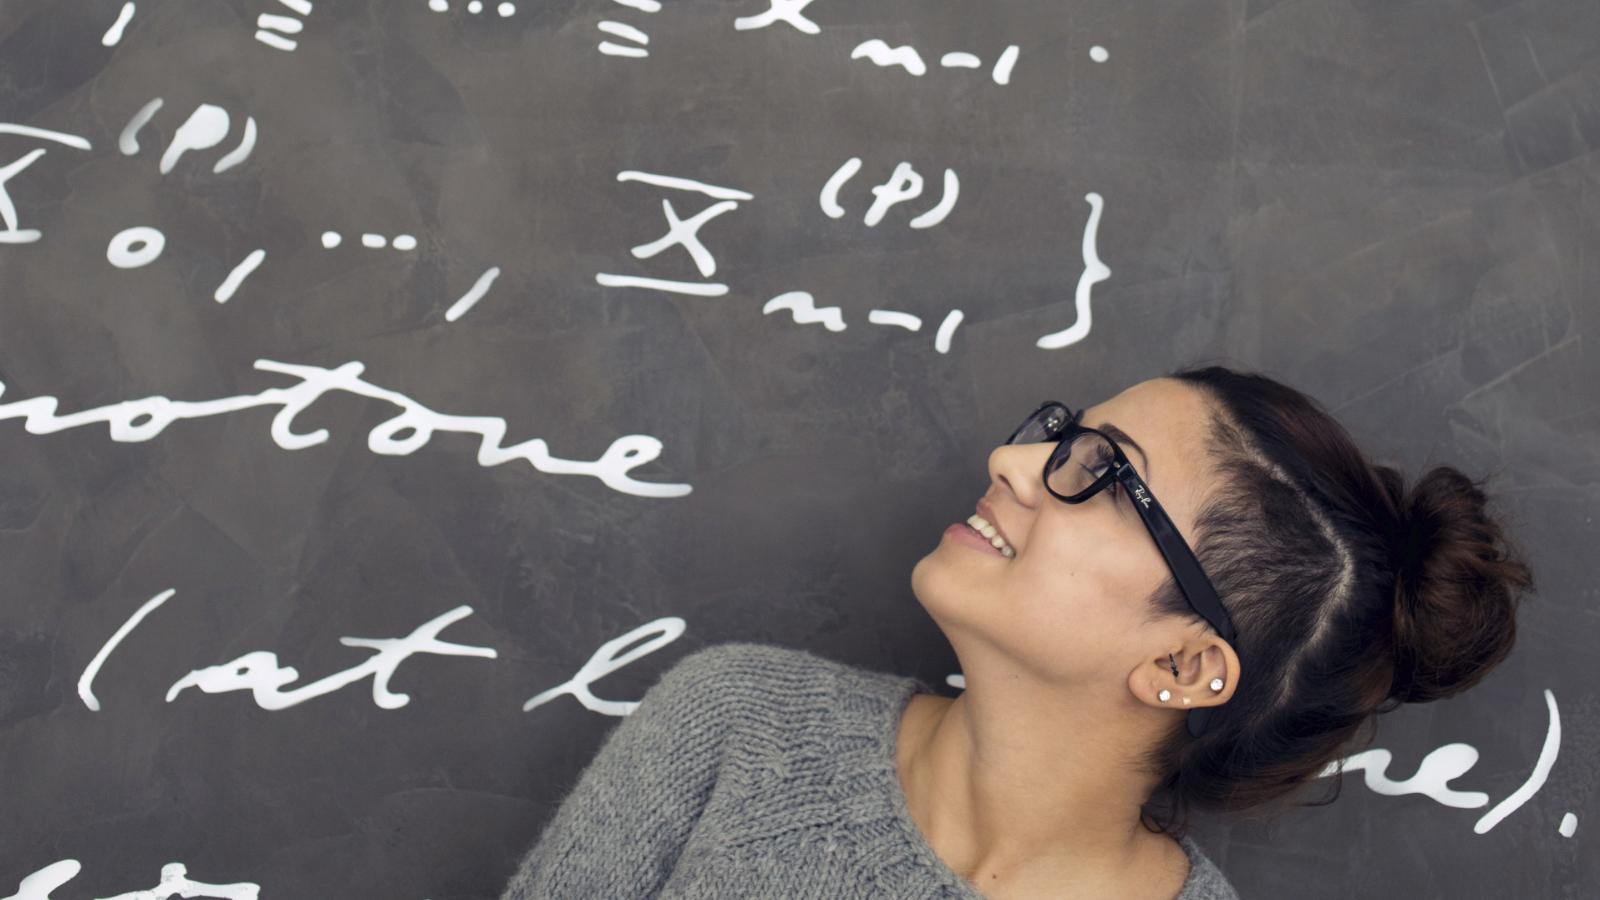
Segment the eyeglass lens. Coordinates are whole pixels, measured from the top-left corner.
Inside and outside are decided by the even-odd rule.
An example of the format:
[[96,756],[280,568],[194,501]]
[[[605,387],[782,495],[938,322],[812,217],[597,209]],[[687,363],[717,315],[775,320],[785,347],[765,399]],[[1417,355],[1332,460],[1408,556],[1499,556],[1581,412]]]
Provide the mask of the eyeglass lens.
[[[1088,489],[1115,462],[1111,444],[1098,434],[1091,432],[1080,432],[1068,439],[1068,447],[1059,449],[1052,459],[1053,467],[1048,475],[1050,487],[1057,493],[1070,497]],[[1010,443],[1033,443],[1055,439],[1065,425],[1067,414],[1063,407],[1052,406],[1028,418]]]

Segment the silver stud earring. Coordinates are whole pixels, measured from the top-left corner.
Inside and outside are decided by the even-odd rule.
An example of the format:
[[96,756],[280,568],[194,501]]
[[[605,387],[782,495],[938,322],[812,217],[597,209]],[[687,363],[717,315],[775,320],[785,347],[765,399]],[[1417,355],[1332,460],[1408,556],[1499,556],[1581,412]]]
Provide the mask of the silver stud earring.
[[1223,689],[1224,685],[1223,679],[1219,677],[1212,679],[1209,685],[1214,692],[1219,692]]
[[1164,689],[1159,692],[1158,696],[1161,702],[1166,702],[1170,699],[1171,695],[1170,691]]

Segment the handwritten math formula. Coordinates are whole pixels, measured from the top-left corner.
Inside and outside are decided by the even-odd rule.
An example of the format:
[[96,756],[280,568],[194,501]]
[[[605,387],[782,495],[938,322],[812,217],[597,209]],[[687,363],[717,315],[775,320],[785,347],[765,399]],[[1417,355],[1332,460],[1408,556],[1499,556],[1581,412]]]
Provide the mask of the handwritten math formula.
[[[1184,214],[1184,192],[1239,200],[1253,134],[1199,86],[1180,83],[1176,59],[1215,57],[1213,38],[1150,55],[1131,43],[1149,11],[1083,12],[1040,1],[890,13],[832,0],[334,3],[329,0],[60,0],[1,17],[0,170],[0,492],[0,556],[18,599],[0,620],[0,672],[35,672],[25,703],[0,692],[0,734],[29,766],[0,784],[48,784],[0,808],[2,900],[225,898],[287,897],[275,874],[413,852],[437,833],[380,834],[386,817],[452,793],[488,805],[522,802],[505,786],[552,775],[494,772],[569,739],[554,722],[572,708],[615,719],[639,704],[598,682],[660,653],[689,631],[752,630],[799,644],[878,621],[871,598],[834,596],[856,574],[821,553],[835,536],[784,518],[813,499],[865,524],[828,520],[861,555],[900,552],[890,519],[865,516],[919,490],[942,449],[906,438],[958,432],[941,391],[996,417],[1023,383],[1079,391],[1212,338],[1207,290],[1232,290],[1232,275],[1195,250],[1214,221]],[[1496,753],[1490,736],[1356,752],[1324,770],[1380,799],[1425,798],[1446,826],[1482,836],[1503,825],[1573,839],[1580,815],[1554,793],[1564,737],[1555,691],[1541,689],[1544,710],[1507,710],[1506,728],[1544,734],[1536,752]],[[368,713],[335,736],[359,749],[371,721],[403,722],[419,746],[437,750],[446,693],[481,717],[438,761],[384,771],[408,746],[314,761],[323,788],[376,759],[347,794],[351,818],[315,823],[303,843],[263,849],[259,866],[237,862],[255,836],[328,815],[302,803],[298,727],[326,735],[328,710]],[[283,622],[312,601],[312,567],[380,566],[410,541],[441,549],[381,623],[306,636]],[[266,571],[287,598],[231,621],[266,622],[248,635],[184,604],[228,591]],[[258,569],[242,575],[161,531],[158,512],[127,509],[147,489]],[[250,752],[285,766],[245,788],[224,789],[245,738],[223,729],[266,722]],[[744,541],[782,544],[808,568],[747,577]],[[1199,116],[1175,135],[1123,117],[1142,102]],[[319,558],[314,542],[370,528],[383,533],[339,561]],[[831,411],[790,393],[811,372],[845,386]],[[1166,178],[1186,141],[1215,141],[1180,192]],[[1162,292],[1192,296],[1193,318],[1164,321]],[[793,605],[752,608],[798,571]],[[1239,230],[1271,230],[1282,207],[1269,205]],[[173,773],[196,745],[216,768]],[[704,510],[703,521],[671,521],[661,508]],[[1515,786],[1474,789],[1512,770]]]

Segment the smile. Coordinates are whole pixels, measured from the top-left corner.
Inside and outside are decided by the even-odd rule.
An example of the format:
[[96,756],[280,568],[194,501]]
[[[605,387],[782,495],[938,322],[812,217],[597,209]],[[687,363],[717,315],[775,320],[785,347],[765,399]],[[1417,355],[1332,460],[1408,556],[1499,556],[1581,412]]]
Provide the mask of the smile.
[[1015,551],[989,522],[981,516],[974,514],[964,523],[951,524],[946,530],[945,535],[1006,558],[1014,558]]

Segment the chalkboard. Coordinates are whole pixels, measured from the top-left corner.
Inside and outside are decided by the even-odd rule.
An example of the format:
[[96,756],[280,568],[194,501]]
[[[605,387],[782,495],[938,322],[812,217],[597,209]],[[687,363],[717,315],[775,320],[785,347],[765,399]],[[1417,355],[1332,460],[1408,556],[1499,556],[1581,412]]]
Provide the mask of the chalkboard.
[[1243,0],[1171,3],[939,0],[562,0],[500,4],[443,0],[7,0],[0,11],[0,892],[15,897],[195,896],[441,900],[494,897],[604,736],[664,669],[696,648],[734,640],[781,644],[959,689],[951,649],[909,590],[908,571],[988,487],[985,456],[1041,400],[1090,405],[1187,362],[1219,360],[1279,377],[1325,402],[1374,455],[1414,473],[1439,462],[1489,474],[1540,579],[1513,657],[1462,698],[1391,715],[1337,803],[1262,825],[1200,826],[1197,838],[1245,896],[1580,896],[1600,882],[1582,818],[1596,807],[1596,466],[1600,459],[1600,302],[1600,6],[1585,0]]

